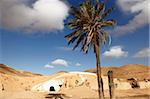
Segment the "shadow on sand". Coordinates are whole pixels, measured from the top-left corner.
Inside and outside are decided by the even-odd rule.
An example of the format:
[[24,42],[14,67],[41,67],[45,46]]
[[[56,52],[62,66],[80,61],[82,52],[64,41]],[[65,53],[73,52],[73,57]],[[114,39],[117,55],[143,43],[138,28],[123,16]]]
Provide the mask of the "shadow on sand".
[[49,93],[51,94],[47,94],[45,98],[52,99],[69,99],[72,98],[66,95],[67,94],[57,93]]
[[[51,94],[47,94],[45,97],[45,98],[50,99],[71,99],[74,97],[70,97],[65,94],[59,93],[49,93]],[[150,99],[150,95],[136,95],[138,96],[133,96],[121,97],[117,97],[114,99]],[[99,99],[97,98],[81,98],[84,99]],[[109,97],[105,97],[105,99],[111,99]]]
[[[150,99],[150,95],[136,95],[138,96],[132,96],[122,97],[118,97],[115,99]],[[109,99],[109,98],[108,97],[108,99]]]

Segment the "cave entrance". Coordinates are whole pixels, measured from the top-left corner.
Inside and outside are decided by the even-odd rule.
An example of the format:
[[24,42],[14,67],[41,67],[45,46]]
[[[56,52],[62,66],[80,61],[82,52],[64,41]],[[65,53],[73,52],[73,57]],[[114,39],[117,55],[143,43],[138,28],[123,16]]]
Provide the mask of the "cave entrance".
[[55,91],[55,89],[52,85],[49,90],[50,91]]

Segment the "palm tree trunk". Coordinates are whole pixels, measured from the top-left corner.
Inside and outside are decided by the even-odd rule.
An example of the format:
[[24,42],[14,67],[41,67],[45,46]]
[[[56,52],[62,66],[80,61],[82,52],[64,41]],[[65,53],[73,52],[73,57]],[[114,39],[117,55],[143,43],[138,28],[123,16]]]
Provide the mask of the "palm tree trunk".
[[104,91],[103,87],[103,83],[101,73],[100,60],[100,51],[99,46],[95,44],[95,52],[96,58],[97,72],[97,77],[98,85],[98,89],[99,99],[104,99],[104,92],[102,91]]

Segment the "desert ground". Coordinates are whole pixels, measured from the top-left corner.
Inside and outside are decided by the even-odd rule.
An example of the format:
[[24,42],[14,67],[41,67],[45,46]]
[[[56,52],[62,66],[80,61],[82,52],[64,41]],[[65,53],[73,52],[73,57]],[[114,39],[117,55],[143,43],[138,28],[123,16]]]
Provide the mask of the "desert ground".
[[[83,76],[86,78],[86,81],[78,77],[78,73],[59,72],[48,76],[44,76],[42,75],[24,71],[16,70],[3,64],[0,64],[0,99],[52,99],[47,96],[51,92],[44,91],[42,88],[40,91],[39,87],[46,82],[52,80],[57,80],[64,79],[67,83],[67,85],[61,87],[58,93],[62,93],[65,95],[64,99],[96,99],[98,98],[97,85],[96,77],[94,73],[95,73],[95,69],[90,69],[85,71]],[[105,93],[105,97],[109,99],[109,94],[107,78],[107,72],[111,69],[114,73],[114,81],[116,85],[115,91],[115,95],[116,99],[150,99],[150,79],[149,75],[150,67],[148,66],[141,65],[137,64],[128,64],[130,65],[126,65],[119,67],[112,67],[114,66],[108,67],[103,67],[102,72],[103,70],[104,87]],[[131,80],[129,79],[134,79],[136,80],[140,87],[134,88],[131,87]],[[80,83],[82,80],[82,84],[76,84],[76,80]],[[73,75],[71,77],[70,73],[71,74]]]

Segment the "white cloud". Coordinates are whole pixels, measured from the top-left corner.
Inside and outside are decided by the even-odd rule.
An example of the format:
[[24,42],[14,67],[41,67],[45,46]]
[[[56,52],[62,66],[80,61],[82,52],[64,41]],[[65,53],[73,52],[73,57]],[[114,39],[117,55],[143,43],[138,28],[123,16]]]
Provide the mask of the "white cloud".
[[129,20],[127,24],[118,26],[116,26],[112,32],[113,33],[117,35],[123,35],[129,33],[133,33],[135,30],[140,28],[148,24],[149,24],[150,20],[149,22],[149,17],[148,13],[150,10],[150,5],[149,0],[117,0],[117,5],[121,8],[119,9],[123,9],[121,10],[127,14],[125,15],[131,14],[129,15],[134,15],[133,19]]
[[48,64],[43,67],[45,68],[51,68],[51,69],[55,67],[53,66]]
[[109,51],[105,51],[103,54],[105,58],[114,58],[127,57],[128,56],[128,52],[127,51],[123,51],[122,47],[120,46],[115,46],[111,47]]
[[[1,27],[8,29],[15,29],[13,30],[19,29],[23,30],[29,33],[36,31],[46,32],[49,31],[58,30],[62,30],[64,27],[64,21],[68,15],[69,7],[61,0],[23,0],[0,0],[1,8],[1,14],[2,20]],[[35,2],[32,2],[33,1]]]
[[150,57],[150,48],[145,48],[136,53],[133,57],[136,58],[141,58]]
[[81,66],[81,64],[80,63],[76,63],[75,66]]
[[51,62],[52,65],[64,66],[68,66],[69,63],[65,60],[63,59],[57,59]]

